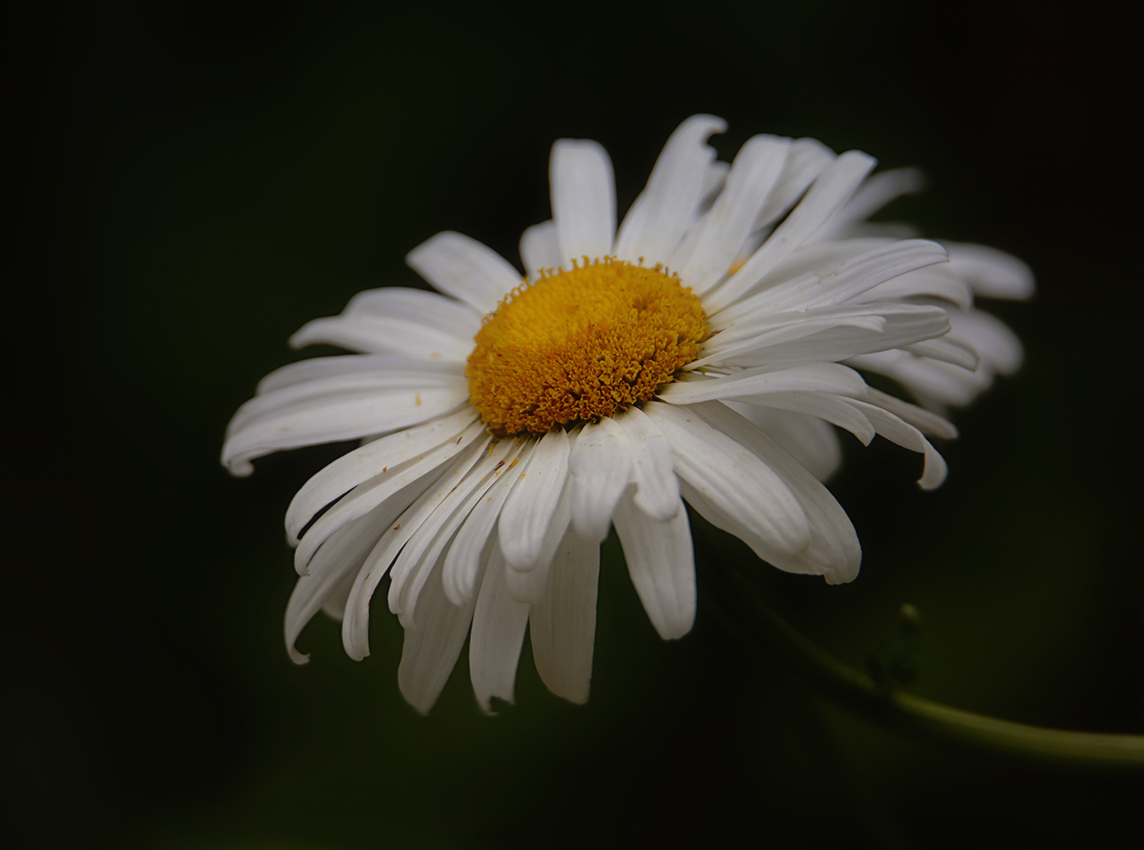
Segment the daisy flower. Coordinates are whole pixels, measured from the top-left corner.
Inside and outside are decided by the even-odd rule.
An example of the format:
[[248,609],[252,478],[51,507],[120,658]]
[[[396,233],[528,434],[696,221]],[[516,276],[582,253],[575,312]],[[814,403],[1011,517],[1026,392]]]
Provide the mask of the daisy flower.
[[602,147],[591,141],[558,140],[550,160],[552,220],[527,229],[520,242],[525,275],[485,246],[456,232],[440,233],[412,251],[406,259],[439,293],[391,287],[359,293],[339,316],[311,321],[290,339],[294,347],[323,342],[359,353],[300,361],[269,374],[229,425],[222,460],[235,475],[249,474],[256,457],[303,445],[360,439],[360,445],[316,474],[295,494],[285,524],[300,576],[285,617],[286,644],[296,663],[308,660],[293,647],[302,628],[320,609],[341,620],[344,648],[355,660],[367,656],[370,601],[388,577],[388,605],[406,631],[397,681],[406,699],[422,713],[431,709],[468,639],[472,687],[486,711],[494,697],[510,701],[526,629],[541,678],[554,693],[578,703],[588,698],[593,653],[600,545],[614,524],[635,589],[654,628],[666,640],[687,634],[696,614],[696,585],[687,504],[780,569],[846,583],[857,575],[862,552],[849,518],[822,483],[837,455],[836,427],[868,444],[877,434],[924,456],[922,488],[938,487],[947,470],[926,435],[955,433],[940,414],[871,388],[853,366],[890,373],[922,400],[939,398],[933,384],[893,369],[889,358],[910,358],[974,374],[973,334],[950,335],[956,310],[972,315],[962,272],[953,285],[928,270],[949,266],[946,248],[931,241],[854,234],[874,159],[858,151],[836,155],[817,142],[759,135],[747,141],[728,167],[706,142],[726,125],[702,114],[686,120],[670,137],[644,189],[618,226],[612,164]]

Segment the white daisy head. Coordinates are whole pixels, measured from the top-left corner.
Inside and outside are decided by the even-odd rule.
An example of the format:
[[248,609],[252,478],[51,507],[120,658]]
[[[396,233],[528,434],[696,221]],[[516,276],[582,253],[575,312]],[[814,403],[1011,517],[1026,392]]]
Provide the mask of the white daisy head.
[[838,428],[867,443],[877,434],[924,456],[923,488],[940,485],[946,466],[925,435],[954,436],[954,427],[936,412],[869,388],[856,366],[890,373],[925,403],[935,384],[891,371],[890,361],[976,375],[979,341],[993,364],[1007,355],[972,306],[973,252],[951,272],[946,249],[935,242],[853,232],[887,193],[885,182],[866,181],[874,161],[859,151],[836,155],[818,142],[756,135],[728,166],[717,162],[707,139],[725,124],[712,116],[694,116],[677,128],[660,155],[647,185],[617,227],[613,172],[607,153],[595,142],[562,140],[553,146],[550,172],[553,218],[527,230],[520,241],[525,275],[486,247],[458,233],[440,233],[410,253],[407,262],[441,293],[395,288],[362,292],[338,316],[310,321],[291,340],[295,346],[326,342],[358,353],[294,363],[267,376],[229,425],[222,461],[236,474],[249,474],[252,460],[280,449],[350,439],[362,444],[309,479],[291,503],[285,522],[300,576],[284,624],[290,654],[301,630],[320,608],[341,620],[345,650],[357,660],[367,656],[370,600],[387,576],[389,606],[406,630],[398,681],[405,697],[422,712],[432,707],[469,637],[471,678],[479,701],[511,700],[519,654],[527,627],[540,676],[553,692],[580,703],[589,697],[600,543],[615,526],[632,580],[652,624],[664,639],[686,635],[695,619],[696,593],[690,526],[683,502],[781,569],[846,582],[857,576],[862,550],[845,513],[821,482],[839,463]]

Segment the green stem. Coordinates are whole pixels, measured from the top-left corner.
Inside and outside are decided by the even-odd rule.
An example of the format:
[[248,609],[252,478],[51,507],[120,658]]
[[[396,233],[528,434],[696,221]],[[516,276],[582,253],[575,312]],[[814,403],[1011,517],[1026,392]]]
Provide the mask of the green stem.
[[887,728],[916,738],[967,744],[987,749],[1077,764],[1144,768],[1144,735],[1073,732],[1026,725],[957,709],[899,690],[888,690],[866,675],[838,661],[808,640],[772,610],[733,565],[726,562],[704,572],[721,574],[731,582],[735,608],[745,615],[737,616],[716,600],[717,612],[725,627],[743,640],[754,656],[779,660],[827,696],[852,711]]

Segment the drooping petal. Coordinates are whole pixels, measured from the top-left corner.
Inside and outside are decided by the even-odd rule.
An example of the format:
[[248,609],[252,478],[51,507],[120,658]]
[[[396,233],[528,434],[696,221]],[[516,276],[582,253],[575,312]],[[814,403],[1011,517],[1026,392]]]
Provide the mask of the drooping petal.
[[568,435],[560,428],[544,435],[535,447],[527,461],[527,466],[519,471],[519,480],[513,488],[501,512],[498,528],[501,547],[510,566],[525,570],[539,558],[546,530],[560,500],[569,471],[568,461],[571,445]]
[[299,578],[288,604],[284,622],[284,630],[287,649],[292,660],[298,664],[308,663],[309,655],[298,652],[294,645],[302,630],[332,594],[348,576],[351,582],[354,575],[388,523],[387,519],[379,514],[385,509],[380,508],[342,528],[328,539],[312,561],[309,574]]
[[745,403],[812,416],[849,431],[865,445],[869,444],[876,434],[874,427],[865,416],[850,403],[851,398],[830,393],[793,391],[768,393],[750,396],[741,396],[737,400]]
[[806,567],[803,571],[822,575],[831,584],[849,582],[857,576],[861,560],[861,550],[856,533],[846,513],[826,488],[767,434],[733,410],[717,402],[707,402],[692,407],[705,420],[737,443],[748,448],[778,474],[795,495],[806,514],[810,533],[810,544],[796,556]]
[[630,453],[624,429],[611,418],[603,417],[598,424],[587,423],[576,439],[569,456],[572,520],[573,526],[585,541],[601,543],[607,535],[614,510],[630,480]]
[[476,444],[452,460],[410,506],[398,518],[392,525],[388,525],[360,569],[348,599],[342,626],[343,645],[347,654],[358,661],[369,654],[368,631],[370,604],[374,592],[402,548],[442,504],[479,458],[482,443]]
[[679,486],[675,472],[671,445],[656,424],[637,407],[633,407],[615,419],[623,430],[627,441],[630,459],[631,483],[635,486],[634,503],[643,512],[657,521],[665,522],[676,516],[679,510]]
[[696,607],[696,584],[692,541],[688,515],[681,505],[674,518],[661,522],[649,517],[636,507],[630,495],[626,495],[617,508],[614,521],[624,552],[630,576],[650,620],[663,640],[678,638],[689,632],[694,622]]
[[568,488],[564,488],[559,501],[548,523],[540,549],[535,561],[527,565],[517,566],[506,560],[509,591],[517,601],[535,604],[543,601],[548,587],[549,573],[558,548],[571,524],[570,492]]
[[[329,465],[307,481],[292,500],[286,515],[287,539],[298,540],[303,528],[313,521],[305,536],[303,546],[311,551],[336,527],[367,512],[411,482],[429,474],[481,438],[482,428],[476,416],[467,414],[459,417],[450,417],[366,444]],[[313,520],[322,509],[328,509],[319,519]]]
[[574,530],[569,530],[556,550],[544,598],[532,606],[529,618],[531,639],[536,666],[542,680],[553,693],[576,703],[585,703],[589,695],[594,644],[599,566],[599,546],[579,539]]
[[763,430],[820,481],[826,481],[838,471],[842,462],[842,449],[838,434],[831,424],[820,418],[809,414],[727,400],[725,404],[745,417]]
[[[398,614],[402,625],[411,627],[416,608],[416,601],[428,576],[428,569],[436,563],[474,507],[497,480],[499,471],[517,452],[519,447],[512,441],[502,441],[485,449],[478,461],[441,501],[405,544],[390,570],[389,604],[391,612]],[[453,598],[446,585],[446,594],[456,604],[467,601],[463,597]]]
[[441,585],[439,564],[433,567],[430,578],[418,599],[416,615],[416,627],[406,628],[401,660],[398,671],[398,681],[402,694],[413,707],[424,715],[431,709],[451,675],[470,628],[473,615],[473,604],[457,607],[448,600]]
[[344,617],[344,609],[357,574],[351,571],[342,577],[340,581],[336,584],[322,603],[322,611],[329,617],[340,624]]
[[956,426],[944,417],[878,390],[870,388],[865,400],[886,410],[919,429],[922,433],[946,439],[954,439],[959,435]]
[[918,429],[894,414],[875,405],[852,399],[850,403],[862,411],[874,426],[878,434],[903,447],[922,454],[924,458],[923,474],[919,481],[919,485],[926,490],[934,489],[943,483],[947,473],[947,466],[944,459]]
[[645,406],[645,412],[663,432],[672,446],[677,476],[704,495],[721,513],[741,524],[756,529],[752,537],[765,542],[768,551],[792,555],[809,546],[809,530],[806,517],[796,498],[779,475],[755,455],[715,428],[687,408],[653,402]]
[[478,701],[484,711],[490,712],[492,697],[513,702],[515,678],[526,627],[529,619],[530,605],[516,601],[509,592],[506,573],[507,568],[498,545],[493,541],[488,558],[488,562],[476,601],[470,641],[469,665],[473,687]]
[[614,178],[610,159],[601,145],[594,141],[561,139],[553,146],[550,164],[551,200],[562,265],[580,257],[599,258],[611,255],[616,228],[616,208]]
[[493,473],[499,477],[489,488],[482,499],[475,504],[456,535],[446,555],[443,571],[443,582],[447,595],[458,605],[471,600],[477,588],[478,567],[481,561],[481,554],[487,547],[496,527],[504,502],[520,479],[514,470],[522,460],[526,461],[532,448],[527,445],[521,445],[519,454]]

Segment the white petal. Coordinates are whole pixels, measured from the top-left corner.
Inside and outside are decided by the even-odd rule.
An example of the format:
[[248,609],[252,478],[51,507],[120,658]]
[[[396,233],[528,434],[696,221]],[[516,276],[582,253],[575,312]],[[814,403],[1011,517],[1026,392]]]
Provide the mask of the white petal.
[[924,268],[909,272],[877,285],[854,299],[858,302],[885,300],[914,297],[935,298],[950,302],[963,309],[969,309],[973,303],[973,293],[967,283],[951,271],[947,263]]
[[546,434],[534,448],[525,468],[519,471],[519,480],[512,490],[501,512],[498,529],[501,546],[509,565],[525,570],[539,558],[546,531],[560,500],[569,471],[568,461],[571,445],[567,435],[561,428]]
[[600,258],[611,255],[616,226],[616,208],[614,178],[611,161],[603,147],[594,141],[562,139],[553,144],[550,165],[550,176],[553,217],[557,229],[561,265],[579,257]]
[[822,574],[798,554],[781,552],[774,548],[766,538],[758,533],[758,529],[748,521],[726,514],[717,502],[713,500],[708,492],[695,488],[685,479],[680,479],[680,489],[682,498],[698,513],[714,526],[723,530],[747,544],[759,558],[784,571],[799,574]]
[[710,163],[705,173],[703,189],[701,195],[704,200],[711,201],[717,193],[721,191],[730,168],[730,163],[716,160]]
[[950,269],[967,281],[978,296],[988,298],[1024,300],[1032,296],[1035,289],[1034,277],[1030,268],[1018,258],[996,249],[979,245],[942,241],[950,255]]
[[[248,422],[229,436],[223,448],[222,461],[235,476],[249,475],[252,470],[251,460],[285,449],[356,439],[373,434],[416,425],[455,410],[467,401],[468,391],[462,382],[451,382],[452,385],[433,388],[347,393],[340,396],[311,398],[292,404],[281,412],[275,411]],[[262,395],[253,401],[269,398]]]
[[846,513],[823,485],[764,432],[732,410],[719,403],[705,403],[694,407],[707,421],[741,445],[745,445],[780,475],[796,496],[808,519],[810,532],[810,545],[797,556],[808,569],[797,571],[823,575],[830,584],[849,582],[857,576],[861,560],[861,550],[856,533]]
[[834,363],[813,363],[789,368],[776,368],[764,367],[733,372],[726,376],[702,380],[681,381],[668,384],[658,394],[658,398],[673,404],[688,404],[712,400],[762,395],[770,393],[809,392],[824,392],[863,397],[868,386],[858,373],[849,367]]
[[299,664],[306,663],[310,655],[299,653],[293,646],[305,626],[347,577],[352,581],[354,574],[376,542],[388,520],[376,510],[354,523],[346,525],[330,538],[313,559],[309,574],[299,577],[287,607],[284,624],[286,646],[292,660]]
[[521,283],[521,276],[510,264],[486,246],[462,234],[447,231],[436,235],[420,245],[407,255],[406,262],[439,290],[471,305],[483,315],[495,310],[499,302]]
[[836,157],[834,152],[818,140],[805,138],[792,141],[780,180],[769,194],[765,205],[759,212],[752,229],[757,230],[768,228],[786,213]]
[[358,354],[344,354],[325,357],[314,357],[286,365],[271,372],[258,383],[255,395],[262,395],[292,386],[357,373],[411,373],[416,371],[449,374],[459,374],[456,365],[436,359],[428,360],[393,354],[362,355]]
[[544,600],[532,606],[529,619],[535,664],[542,680],[553,693],[576,703],[586,703],[589,694],[594,643],[599,566],[599,546],[581,540],[570,529],[557,549]]
[[809,531],[806,517],[796,498],[779,475],[751,452],[686,408],[652,401],[645,408],[645,412],[662,431],[672,446],[677,476],[702,494],[723,514],[737,522],[755,529],[756,538],[765,542],[769,551],[788,554],[798,553],[809,545]]
[[670,256],[680,241],[704,190],[709,167],[715,156],[714,150],[704,142],[711,134],[724,132],[727,124],[721,119],[706,115],[697,115],[689,118],[672,134],[659,157],[645,189],[633,204],[620,227],[615,244],[615,254],[622,259],[635,261],[644,256],[651,263],[662,262]]
[[723,190],[712,207],[699,222],[695,238],[686,240],[688,251],[677,250],[669,260],[669,265],[695,293],[702,294],[726,275],[752,229],[754,221],[768,194],[781,174],[791,140],[767,136],[755,136],[744,145],[735,159]]
[[750,305],[739,303],[735,315],[797,311],[837,305],[856,297],[884,282],[919,268],[946,262],[946,251],[937,243],[924,240],[906,240],[875,247],[851,259],[844,260],[828,273],[816,276],[800,276],[792,281],[770,287],[750,299]]
[[[878,239],[849,239],[841,242],[808,242],[794,250],[759,283],[758,290],[765,290],[769,287],[812,273],[820,277],[836,272],[845,263],[872,249],[892,244],[892,240]],[[725,317],[739,315],[743,305],[738,303],[721,312],[718,321],[724,321]],[[756,304],[759,296],[755,294],[749,301]]]
[[344,610],[356,576],[356,572],[350,571],[334,586],[322,604],[322,611],[340,625],[344,617]]
[[871,388],[865,399],[869,404],[875,404],[915,427],[924,434],[929,434],[947,440],[954,440],[957,436],[957,427],[943,416],[939,416],[935,413],[878,390]]
[[364,353],[394,353],[426,359],[439,359],[453,363],[463,363],[473,348],[472,336],[465,333],[466,327],[445,331],[399,317],[358,314],[344,314],[339,316],[315,319],[307,323],[290,338],[290,345],[296,349],[313,344],[326,344]]
[[549,573],[557,550],[565,536],[571,522],[570,495],[569,489],[565,488],[548,524],[536,561],[519,568],[507,561],[507,579],[510,593],[518,602],[537,603],[543,601],[548,587]]
[[[399,396],[437,390],[466,387],[465,377],[456,370],[430,369],[356,370],[304,382],[297,382],[257,395],[242,406],[228,426],[228,437],[256,425],[281,420],[325,404],[335,406],[373,397]],[[383,411],[379,421],[385,422],[390,411]],[[345,359],[359,359],[351,356]]]
[[974,372],[927,358],[916,356],[900,350],[866,353],[849,359],[846,363],[865,370],[885,375],[897,381],[927,407],[962,406],[968,405],[983,391],[989,387],[992,381],[992,371],[984,364],[979,364],[978,369]]
[[862,152],[850,151],[835,159],[819,176],[801,201],[762,246],[741,268],[716,290],[704,298],[704,304],[709,316],[733,304],[745,295],[787,256],[809,238],[849,196],[873,166],[874,160]]
[[492,537],[504,503],[513,488],[520,479],[514,470],[531,450],[528,444],[522,444],[516,457],[494,472],[498,478],[475,505],[456,535],[446,555],[443,571],[443,584],[451,600],[457,605],[472,599],[477,587],[478,567]]
[[978,365],[979,359],[978,353],[972,345],[958,337],[952,332],[943,336],[915,343],[902,347],[907,351],[916,355],[931,358],[955,365],[973,372]]
[[992,315],[980,310],[972,310],[965,312],[950,311],[951,332],[972,345],[993,370],[1004,375],[1011,375],[1019,369],[1023,360],[1023,348],[1019,338],[1008,326]]
[[519,246],[523,264],[529,279],[534,280],[538,278],[540,270],[559,268],[562,262],[555,222],[549,220],[527,228],[522,235]]
[[473,614],[473,605],[455,606],[447,598],[441,586],[439,565],[433,568],[431,576],[419,598],[416,615],[417,628],[405,628],[405,638],[398,673],[398,681],[402,694],[413,707],[423,714],[431,709],[451,675],[468,633]]
[[865,445],[869,444],[877,433],[869,420],[850,403],[850,398],[834,394],[817,392],[774,392],[752,396],[743,396],[737,400],[770,408],[805,414],[816,417],[851,432]]
[[949,315],[943,308],[890,302],[879,302],[850,308],[828,308],[803,314],[780,314],[791,319],[783,326],[721,347],[718,335],[705,346],[708,354],[688,366],[692,368],[708,365],[750,367],[812,361],[839,361],[870,352],[896,348],[948,333]]
[[472,338],[480,328],[481,314],[465,303],[431,292],[399,287],[391,287],[364,291],[354,296],[340,316],[315,320],[307,324],[291,338],[291,346],[298,347],[314,343],[326,343],[366,351],[390,351],[422,357],[441,357],[464,360],[472,346]]
[[850,198],[815,235],[816,240],[843,238],[853,236],[857,228],[864,224],[867,218],[891,201],[903,195],[919,192],[925,187],[925,178],[920,170],[913,168],[899,168],[872,175],[866,179]]
[[479,416],[474,408],[468,407],[460,412],[374,441],[349,452],[314,475],[296,493],[287,510],[285,523],[288,538],[297,539],[300,532],[320,511],[345,494],[363,484],[372,482],[374,488],[388,488],[374,493],[378,503],[410,482],[428,473],[479,437],[481,428],[475,428]]
[[[486,449],[480,458],[417,529],[397,556],[390,571],[389,605],[391,612],[398,614],[402,625],[408,627],[412,625],[417,599],[428,576],[428,568],[436,563],[474,507],[497,480],[499,471],[518,452],[518,446],[512,441],[503,441]],[[460,605],[468,601],[463,595],[451,595],[442,578],[446,593],[454,604]]]
[[384,287],[359,292],[350,299],[343,313],[348,314],[376,316],[395,316],[447,332],[470,337],[480,329],[482,314],[467,303],[430,291],[405,287]]
[[499,547],[494,543],[476,601],[470,640],[469,667],[474,690],[479,703],[486,712],[491,711],[491,699],[495,697],[512,703],[514,697],[514,686],[519,657],[529,616],[530,605],[516,601],[509,593],[506,575],[507,568]]
[[928,490],[936,488],[942,484],[947,474],[947,465],[942,457],[919,430],[892,413],[872,404],[851,399],[851,404],[861,410],[875,427],[878,434],[903,447],[923,454],[925,459],[923,473],[919,483],[922,488]]
[[631,482],[635,485],[634,504],[644,513],[658,521],[665,522],[676,516],[679,511],[679,486],[675,471],[671,445],[656,424],[638,408],[632,407],[614,420],[622,427],[627,439],[630,456]]
[[577,437],[569,456],[572,522],[578,534],[588,542],[601,543],[607,535],[615,507],[628,484],[630,476],[629,446],[623,428],[612,419],[604,416],[597,424],[586,424]]
[[368,633],[370,602],[376,587],[384,577],[394,559],[409,540],[433,514],[478,459],[481,443],[473,445],[478,451],[469,450],[454,459],[420,496],[402,513],[392,525],[388,525],[360,569],[347,601],[342,627],[343,645],[348,656],[360,661],[369,654]]
[[[709,360],[713,354],[741,345],[743,341],[769,334],[777,334],[779,339],[795,339],[836,324],[881,330],[885,323],[882,313],[875,307],[863,304],[850,304],[787,312],[773,312],[759,299],[763,292],[734,306],[711,322],[712,336],[703,346]],[[803,280],[808,284],[813,282],[814,275],[806,275]]]
[[826,481],[838,471],[842,462],[841,442],[835,429],[827,422],[818,417],[807,414],[733,401],[724,401],[726,405],[739,413],[763,430],[820,481]]
[[[390,611],[401,615],[403,625],[411,624],[415,603],[426,576],[426,567],[437,562],[439,555],[448,546],[451,554],[459,530],[471,517],[474,510],[488,498],[495,500],[498,494],[488,494],[522,449],[515,441],[509,440],[492,445],[468,473],[465,480],[452,491],[402,549],[390,572],[391,582],[389,595]],[[463,605],[471,600],[476,578],[475,565],[467,575],[459,575],[449,569],[450,559],[446,556],[442,569],[442,579],[446,594],[455,605]],[[487,540],[474,541],[475,554],[484,550]]]
[[630,576],[648,616],[662,639],[678,638],[689,632],[693,624],[696,610],[696,585],[693,549],[688,515],[681,505],[674,518],[664,522],[655,521],[636,508],[630,495],[622,500],[615,514],[615,524],[624,552]]

